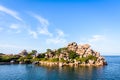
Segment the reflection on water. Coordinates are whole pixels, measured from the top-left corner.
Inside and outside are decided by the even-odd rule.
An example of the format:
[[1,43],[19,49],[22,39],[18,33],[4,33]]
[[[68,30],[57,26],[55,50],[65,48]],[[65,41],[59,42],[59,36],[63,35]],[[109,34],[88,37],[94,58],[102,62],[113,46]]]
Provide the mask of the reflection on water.
[[76,66],[72,67],[68,66],[60,67],[56,66],[52,66],[38,65],[40,66],[34,65],[0,65],[0,80],[119,80],[120,78],[120,57],[106,57],[107,61],[108,61],[108,65],[106,66],[96,67],[88,66],[90,67],[85,67],[80,66],[78,67]]
[[90,66],[78,66],[80,67],[76,66],[71,66],[73,67],[67,66],[62,67],[54,66],[47,66],[43,65],[39,67],[43,67],[47,70],[46,74],[47,72],[47,77],[52,80],[52,78],[55,78],[56,77],[61,80],[77,80],[81,79],[79,80],[83,79],[81,80],[85,79],[92,80],[96,78],[94,77],[98,78],[101,73],[102,75],[102,71],[104,67],[100,66],[102,67],[98,66],[99,67]]

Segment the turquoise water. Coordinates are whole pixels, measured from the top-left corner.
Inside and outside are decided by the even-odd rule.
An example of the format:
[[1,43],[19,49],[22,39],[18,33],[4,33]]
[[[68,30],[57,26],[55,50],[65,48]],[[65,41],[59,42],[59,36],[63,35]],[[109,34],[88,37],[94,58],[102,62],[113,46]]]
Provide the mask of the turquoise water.
[[120,56],[116,57],[118,56],[110,56],[112,57],[109,56],[105,57],[108,63],[108,65],[107,66],[99,67],[71,67],[65,66],[67,67],[54,67],[56,66],[52,67],[43,66],[27,65],[0,65],[0,80],[120,80]]

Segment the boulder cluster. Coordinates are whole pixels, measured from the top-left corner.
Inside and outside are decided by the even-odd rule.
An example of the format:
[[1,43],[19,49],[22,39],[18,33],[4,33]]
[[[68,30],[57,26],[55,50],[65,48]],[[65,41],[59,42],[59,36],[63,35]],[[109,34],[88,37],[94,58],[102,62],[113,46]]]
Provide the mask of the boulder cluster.
[[86,57],[90,55],[97,56],[95,57],[100,57],[100,53],[95,51],[91,49],[89,44],[77,45],[78,44],[74,42],[67,45],[69,46],[67,47],[69,51],[70,50],[75,52],[81,57]]
[[62,59],[69,62],[70,63],[76,64],[87,65],[106,65],[107,63],[104,58],[104,57],[101,56],[99,52],[97,52],[90,48],[91,46],[89,44],[85,44],[81,45],[82,44],[79,45],[75,42],[71,42],[73,43],[70,43],[66,46],[68,47],[61,48],[57,50],[50,50],[50,49],[46,52],[45,57],[46,58],[52,59],[53,58],[58,58],[60,62],[61,58]]
[[68,47],[68,50],[74,51],[78,54],[80,58],[84,57],[88,57],[90,55],[94,56],[95,58],[96,56],[96,60],[88,60],[88,62],[86,63],[93,65],[91,64],[100,65],[106,65],[107,64],[104,58],[104,57],[101,56],[99,52],[95,51],[90,48],[91,46],[89,44],[85,44],[81,45],[82,44],[78,45],[76,44],[78,43],[73,42],[69,44],[68,43],[67,49]]
[[86,65],[90,66],[88,65],[102,66],[107,64],[107,62],[106,62],[104,57],[100,55],[100,53],[90,48],[91,46],[89,44],[85,44],[79,45],[75,42],[71,42],[73,43],[70,43],[65,47],[53,50],[49,49],[44,53],[37,53],[37,50],[32,50],[31,52],[27,52],[27,50],[24,50],[22,51],[18,54],[13,55],[11,54],[12,55],[4,54],[0,53],[0,64],[3,64],[7,62],[7,64],[10,63],[14,63],[27,64],[31,63],[38,64],[38,63],[43,64],[54,65],[59,64],[60,66],[65,65]]

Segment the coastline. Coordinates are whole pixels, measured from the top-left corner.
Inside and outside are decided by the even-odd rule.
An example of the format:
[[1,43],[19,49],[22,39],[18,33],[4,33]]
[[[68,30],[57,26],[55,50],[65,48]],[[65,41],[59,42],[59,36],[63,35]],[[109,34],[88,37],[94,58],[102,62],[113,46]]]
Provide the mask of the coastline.
[[24,50],[20,52],[21,53],[15,55],[11,54],[12,55],[2,54],[0,56],[0,62],[1,62],[0,64],[36,64],[53,65],[64,66],[68,65],[72,66],[76,65],[85,66],[102,66],[107,65],[107,63],[104,57],[100,55],[100,53],[90,48],[91,46],[88,44],[78,44],[75,42],[71,42],[73,43],[69,43],[67,46],[57,49],[54,50],[48,49],[45,51],[47,52],[41,53],[38,54],[36,50],[32,50],[31,52],[27,52],[27,50]]
[[[40,65],[53,66],[61,66],[59,67],[68,66],[102,66],[107,65],[107,63],[99,64],[95,64],[83,63],[79,64],[81,63],[70,63],[60,62],[56,62],[42,61],[35,61],[37,62],[29,63],[29,64],[32,64],[37,65],[35,64]],[[4,65],[17,64],[28,64],[28,63],[20,63],[14,62],[16,63],[6,62],[0,62],[0,65]]]
[[108,64],[106,63],[101,63],[103,64],[99,63],[100,64],[96,63],[95,64],[83,63],[79,64],[81,63],[70,63],[58,62],[53,62],[43,61],[39,61],[39,64],[42,65],[52,66],[56,65],[61,67],[66,66],[103,66]]
[[0,65],[4,65],[11,64],[10,62],[0,62]]

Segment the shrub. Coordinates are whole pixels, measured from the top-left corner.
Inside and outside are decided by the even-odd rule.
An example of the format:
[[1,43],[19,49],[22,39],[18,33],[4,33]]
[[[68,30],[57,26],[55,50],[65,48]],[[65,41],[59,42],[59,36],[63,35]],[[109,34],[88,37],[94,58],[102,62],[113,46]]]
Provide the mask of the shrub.
[[47,61],[49,59],[45,58],[39,58],[41,62],[42,61]]
[[86,62],[87,64],[88,60],[92,60],[96,61],[97,59],[98,58],[92,55],[88,55],[90,56],[79,58],[80,57],[76,57],[76,58],[77,61]]
[[1,62],[10,62],[12,60],[12,56],[4,55],[5,56],[1,56],[0,61]]
[[28,64],[31,63],[32,63],[30,59],[24,59],[24,62]]
[[97,59],[97,57],[92,55],[89,55],[88,58],[88,60],[92,60],[96,61]]
[[30,62],[39,61],[40,61],[40,58],[35,58],[30,60],[32,61]]
[[44,58],[45,56],[45,54],[43,53],[39,54],[38,54],[37,58]]
[[30,63],[32,60],[32,56],[28,55],[25,57],[21,57],[17,60],[21,62]]
[[17,60],[20,61],[24,62],[25,57],[21,57]]
[[78,57],[77,53],[73,52],[74,51],[69,51],[69,58],[72,59],[76,59],[74,58]]
[[57,54],[60,54],[62,52],[60,51],[66,50],[67,52],[67,48],[65,46],[64,48],[60,48],[57,50]]
[[62,57],[59,62],[68,63],[70,62],[68,60],[64,60]]
[[48,60],[51,62],[58,62],[59,60],[59,58],[52,58]]
[[31,54],[29,54],[24,58],[28,59],[32,59],[33,57],[32,58]]
[[48,53],[52,51],[51,49],[47,49],[47,52],[45,53]]
[[88,60],[88,58],[86,57],[80,58],[80,61],[83,62],[87,62]]
[[29,52],[29,55],[36,55],[37,51],[38,50],[31,50],[33,51]]

